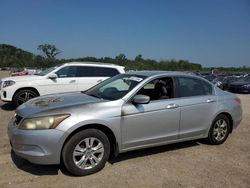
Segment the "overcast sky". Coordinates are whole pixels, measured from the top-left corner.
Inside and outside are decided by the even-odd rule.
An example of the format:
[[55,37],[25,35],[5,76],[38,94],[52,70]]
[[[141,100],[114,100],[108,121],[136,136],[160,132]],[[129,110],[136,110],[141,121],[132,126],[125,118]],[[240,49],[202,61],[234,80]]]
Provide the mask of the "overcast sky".
[[183,59],[206,66],[250,66],[250,0],[244,0],[129,0],[72,0],[68,1],[60,0],[0,0],[0,43],[5,43],[10,44],[31,52],[38,54],[37,46],[44,43],[55,44],[62,52],[58,58],[74,58],[88,56],[94,56],[98,57],[107,56],[114,57],[123,52],[128,58],[133,59],[136,55],[141,54],[145,58],[150,58],[158,60],[165,59]]

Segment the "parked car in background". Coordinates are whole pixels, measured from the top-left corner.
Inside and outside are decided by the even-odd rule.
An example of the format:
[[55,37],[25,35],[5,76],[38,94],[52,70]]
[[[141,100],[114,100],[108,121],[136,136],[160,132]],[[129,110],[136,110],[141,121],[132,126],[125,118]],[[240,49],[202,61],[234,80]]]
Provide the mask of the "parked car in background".
[[220,76],[216,77],[216,78],[212,80],[212,83],[221,89],[223,89],[223,82],[225,78],[224,76]]
[[23,68],[15,68],[11,70],[10,75],[11,76],[21,76],[28,75],[28,72]]
[[102,169],[110,155],[116,155],[123,152],[155,146],[184,141],[204,138],[211,144],[215,145],[224,143],[228,136],[240,123],[242,116],[241,100],[231,93],[225,92],[204,79],[199,77],[181,73],[171,72],[143,71],[117,75],[95,86],[84,92],[79,92],[44,96],[33,99],[23,104],[16,110],[16,114],[10,123],[8,129],[8,134],[11,145],[15,153],[33,163],[42,164],[56,164],[63,163],[68,171],[75,175],[86,175],[94,173]]
[[32,75],[13,77],[3,78],[1,81],[1,101],[13,102],[17,106],[18,106],[32,98],[39,96],[56,93],[78,91],[86,90],[95,85],[103,81],[108,78],[124,72],[124,67],[116,65],[109,64],[95,63],[81,63],[74,62],[70,63],[67,63],[58,67],[52,67],[43,71],[36,75]]
[[216,78],[211,82],[213,83],[217,86],[223,90],[227,90],[229,89],[229,85],[233,82],[234,82],[240,79],[240,77],[234,76],[224,76],[226,77],[221,76]]
[[207,80],[212,82],[216,77],[215,75],[211,74],[203,74],[200,76]]
[[33,75],[37,73],[38,73],[39,69],[35,68],[31,68],[27,67],[23,69],[27,72],[28,75]]
[[250,77],[248,76],[243,78],[242,78],[235,82],[233,82],[229,84],[229,90],[230,92],[239,93],[250,93]]

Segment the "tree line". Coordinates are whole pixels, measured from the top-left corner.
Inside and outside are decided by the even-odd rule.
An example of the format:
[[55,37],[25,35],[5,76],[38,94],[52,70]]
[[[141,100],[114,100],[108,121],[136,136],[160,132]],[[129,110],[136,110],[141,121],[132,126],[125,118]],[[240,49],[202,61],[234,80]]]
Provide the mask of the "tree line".
[[[145,59],[139,54],[133,59],[128,59],[125,54],[120,54],[113,58],[111,57],[103,57],[99,58],[93,57],[88,57],[65,59],[57,59],[56,56],[61,52],[55,45],[47,44],[40,44],[37,48],[41,53],[41,55],[36,55],[32,53],[23,50],[14,46],[5,44],[0,44],[0,67],[39,67],[44,68],[53,66],[72,61],[79,62],[101,62],[106,63],[117,64],[123,66],[128,70],[158,70],[181,71],[209,71],[213,69],[204,67],[200,64],[190,62],[187,60],[177,60],[173,59],[169,60],[162,60],[158,61],[151,59]],[[216,69],[226,72],[230,71],[237,72],[250,72],[250,67],[241,67],[219,67]]]

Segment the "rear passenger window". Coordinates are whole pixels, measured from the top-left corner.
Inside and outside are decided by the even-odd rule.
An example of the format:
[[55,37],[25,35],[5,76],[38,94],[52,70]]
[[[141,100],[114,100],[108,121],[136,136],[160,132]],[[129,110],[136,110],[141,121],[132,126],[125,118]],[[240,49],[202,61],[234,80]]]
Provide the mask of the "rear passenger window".
[[178,96],[181,97],[197,96],[204,95],[211,95],[212,93],[212,86],[204,81],[199,79],[187,77],[180,77],[177,79],[178,83]]
[[77,69],[77,77],[112,77],[118,74],[119,74],[118,70],[114,69],[115,68],[98,67],[82,66],[78,66]]

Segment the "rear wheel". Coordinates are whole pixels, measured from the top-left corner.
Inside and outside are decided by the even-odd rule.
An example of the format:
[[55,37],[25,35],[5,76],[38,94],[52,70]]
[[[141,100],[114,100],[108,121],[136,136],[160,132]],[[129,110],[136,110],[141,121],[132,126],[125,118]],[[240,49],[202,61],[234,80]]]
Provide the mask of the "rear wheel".
[[207,139],[210,144],[216,145],[224,143],[227,138],[229,134],[230,128],[230,122],[227,116],[222,114],[220,115],[218,115],[213,122],[213,123],[210,129],[209,134]]
[[101,131],[96,129],[87,129],[77,133],[71,137],[65,145],[62,152],[62,158],[64,165],[68,171],[74,175],[81,176],[88,175],[97,172],[103,168],[105,164],[109,157],[110,151],[110,145],[109,140],[105,134]]
[[16,106],[18,106],[24,103],[33,98],[37,97],[38,95],[37,93],[31,90],[22,90],[18,92],[14,95],[13,100],[13,104]]

